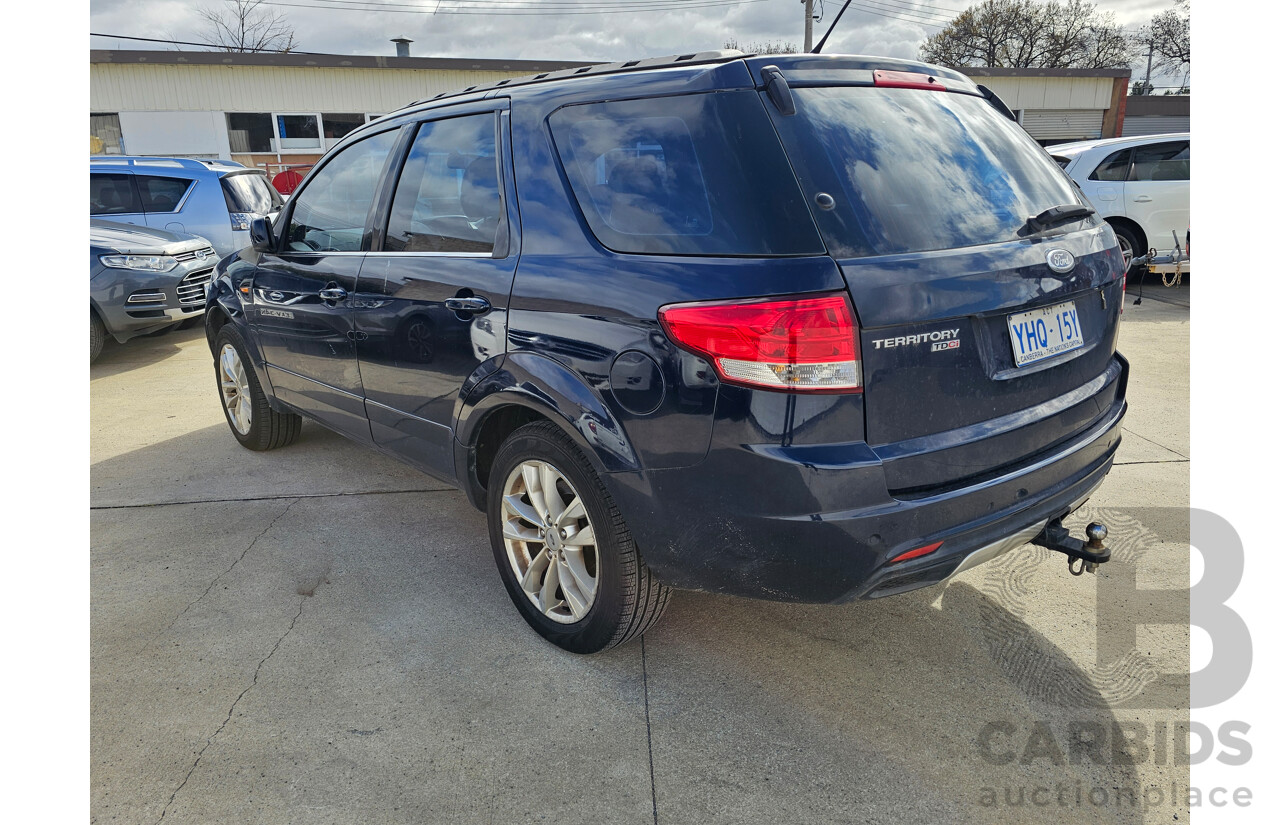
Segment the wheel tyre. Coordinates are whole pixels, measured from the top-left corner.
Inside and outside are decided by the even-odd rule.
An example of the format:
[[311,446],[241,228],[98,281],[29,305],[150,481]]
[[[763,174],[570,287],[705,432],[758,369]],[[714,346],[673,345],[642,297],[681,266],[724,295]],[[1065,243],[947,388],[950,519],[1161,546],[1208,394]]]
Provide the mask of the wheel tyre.
[[[490,475],[487,511],[492,548],[504,584],[513,603],[531,627],[550,642],[572,653],[586,654],[599,652],[637,638],[660,619],[668,602],[670,589],[655,579],[643,561],[620,512],[586,459],[569,438],[551,422],[534,422],[515,431],[499,448]],[[509,558],[504,538],[503,495],[508,479],[527,461],[545,462],[556,468],[581,499],[595,539],[596,567],[596,587],[593,601],[583,618],[570,624],[556,621],[543,614],[522,587]]]
[[[1112,227],[1120,243],[1122,254],[1126,254],[1130,260],[1134,257],[1138,257],[1145,254],[1146,250],[1142,248],[1135,234],[1127,227],[1113,224]],[[1130,267],[1125,270],[1129,271]]]
[[91,344],[90,346],[91,350],[90,360],[92,364],[101,353],[104,347],[106,334],[105,327],[95,312],[91,308],[91,332],[90,336]]
[[[277,412],[271,408],[247,354],[248,350],[242,338],[235,329],[227,324],[218,334],[215,345],[215,375],[224,413],[232,433],[243,446],[256,451],[265,451],[289,445],[297,439],[301,429],[302,419],[297,414]],[[230,395],[239,395],[239,387],[233,393],[224,383],[223,353],[227,347],[233,348],[237,359],[243,370],[243,384],[250,414],[250,421],[246,432],[241,432],[233,418],[232,403],[228,400]]]

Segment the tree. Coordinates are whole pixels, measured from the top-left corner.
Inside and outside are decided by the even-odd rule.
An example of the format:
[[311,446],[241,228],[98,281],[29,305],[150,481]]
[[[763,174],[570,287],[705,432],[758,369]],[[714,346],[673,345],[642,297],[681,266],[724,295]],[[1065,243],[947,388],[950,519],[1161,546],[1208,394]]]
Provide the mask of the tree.
[[966,9],[940,32],[926,40],[920,50],[920,60],[954,67],[973,66],[1020,68],[1121,68],[1130,66],[1130,43],[1110,13],[1102,13],[1088,0],[1051,0],[1044,2],[1029,0],[985,0],[980,4]]
[[1150,53],[1153,57],[1152,66],[1153,71],[1164,73],[1180,73],[1190,68],[1190,0],[1176,0],[1175,8],[1168,9],[1155,16],[1134,38],[1134,49],[1138,56],[1144,58]]
[[731,37],[724,42],[723,48],[742,51],[748,54],[766,55],[783,54],[795,54],[800,51],[796,43],[788,41],[770,41],[741,44],[736,39]]
[[292,51],[299,47],[294,30],[283,14],[260,8],[265,0],[224,0],[222,10],[201,7],[197,13],[207,22],[202,38],[208,45],[222,51],[233,52]]

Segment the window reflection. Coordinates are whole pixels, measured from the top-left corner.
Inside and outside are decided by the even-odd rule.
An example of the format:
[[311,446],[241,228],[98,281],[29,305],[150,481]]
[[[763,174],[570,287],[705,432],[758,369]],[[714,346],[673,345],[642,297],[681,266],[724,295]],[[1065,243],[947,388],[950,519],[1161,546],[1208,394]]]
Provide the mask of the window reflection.
[[888,254],[969,246],[1015,239],[1027,218],[1052,206],[1079,202],[1070,184],[1051,159],[1016,124],[1001,117],[981,98],[951,93],[845,87],[797,89],[798,115],[775,120],[806,184],[816,191],[840,192],[835,210],[818,216],[829,246],[846,255]]

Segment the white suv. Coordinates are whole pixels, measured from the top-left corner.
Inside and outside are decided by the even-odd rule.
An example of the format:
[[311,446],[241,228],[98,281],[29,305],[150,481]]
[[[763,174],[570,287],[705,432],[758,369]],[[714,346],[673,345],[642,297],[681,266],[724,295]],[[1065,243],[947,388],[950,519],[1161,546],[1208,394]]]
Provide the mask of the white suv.
[[1100,216],[1110,223],[1117,235],[1126,261],[1153,248],[1163,255],[1173,250],[1175,231],[1180,245],[1185,246],[1190,218],[1190,133],[1177,133],[1090,141],[1049,146],[1048,151],[1059,164],[1079,185]]

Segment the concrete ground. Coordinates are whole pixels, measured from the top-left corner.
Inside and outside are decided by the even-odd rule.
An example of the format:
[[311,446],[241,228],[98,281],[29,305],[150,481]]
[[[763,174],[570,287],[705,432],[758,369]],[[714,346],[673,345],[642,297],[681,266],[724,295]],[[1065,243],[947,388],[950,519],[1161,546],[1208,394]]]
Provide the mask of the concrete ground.
[[297,445],[265,455],[242,450],[227,431],[214,389],[212,359],[199,329],[110,346],[92,369],[91,811],[94,822],[343,823],[421,822],[700,823],[1186,822],[1185,801],[1170,803],[1171,783],[1186,788],[1189,770],[1176,764],[1177,724],[1187,722],[1187,681],[1165,676],[1189,671],[1188,626],[1136,625],[1172,600],[1175,617],[1189,580],[1188,309],[1148,301],[1124,314],[1120,346],[1133,363],[1125,437],[1117,465],[1088,507],[1112,524],[1115,559],[1095,576],[1071,577],[1064,557],[1031,547],[965,573],[947,587],[845,606],[796,606],[678,592],[663,622],[639,642],[595,657],[574,657],[548,645],[521,621],[496,575],[482,516],[441,484],[308,423]]
[[1174,275],[1166,276],[1170,286],[1165,286],[1166,277],[1158,273],[1147,273],[1140,276],[1131,274],[1128,289],[1134,299],[1142,299],[1144,304],[1150,300],[1173,304],[1190,309],[1191,276],[1189,272],[1179,278]]

